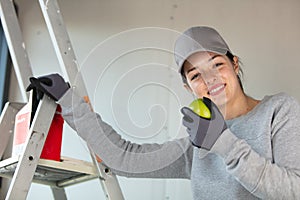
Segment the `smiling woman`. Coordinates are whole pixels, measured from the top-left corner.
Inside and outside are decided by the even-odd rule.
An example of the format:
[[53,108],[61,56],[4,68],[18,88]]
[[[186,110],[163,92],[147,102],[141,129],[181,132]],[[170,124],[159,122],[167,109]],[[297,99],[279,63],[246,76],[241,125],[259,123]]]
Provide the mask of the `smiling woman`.
[[[37,89],[42,92],[53,93],[48,96],[55,96],[61,106],[64,119],[93,150],[113,172],[120,176],[145,178],[174,178],[191,179],[193,199],[300,199],[300,107],[298,101],[284,93],[266,96],[261,100],[256,100],[245,93],[242,88],[238,75],[240,69],[237,56],[228,56],[228,51],[232,54],[227,44],[214,28],[200,26],[190,28],[179,37],[175,45],[175,59],[179,67],[179,71],[186,80],[185,87],[199,98],[203,98],[203,103],[210,109],[211,117],[204,118],[200,116],[187,107],[181,109],[183,116],[182,122],[187,129],[188,136],[159,144],[155,143],[137,144],[124,139],[108,124],[103,121],[99,114],[92,111],[89,106],[72,88],[68,88],[66,84],[58,74],[44,76],[54,81],[61,78],[61,84],[54,84],[49,88],[37,83]],[[62,94],[54,94],[63,87],[67,90]],[[41,77],[36,81],[43,81]]]
[[[187,132],[194,147],[194,153],[192,169],[192,184],[195,199],[205,199],[209,196],[213,199],[254,199],[258,198],[269,199],[296,199],[300,197],[299,160],[298,162],[299,151],[298,147],[300,142],[299,131],[299,122],[300,110],[299,103],[293,98],[283,93],[265,97],[261,100],[257,100],[245,94],[239,76],[240,69],[238,57],[233,55],[225,41],[215,29],[208,27],[192,27],[184,32],[177,41],[175,48],[175,56],[185,87],[198,98],[203,98],[205,103],[211,109],[212,118],[208,120],[198,116],[190,109],[186,107],[182,108],[183,118],[183,125],[187,127]],[[293,152],[293,156],[286,157],[288,152]],[[211,154],[203,153],[203,150],[207,150]]]

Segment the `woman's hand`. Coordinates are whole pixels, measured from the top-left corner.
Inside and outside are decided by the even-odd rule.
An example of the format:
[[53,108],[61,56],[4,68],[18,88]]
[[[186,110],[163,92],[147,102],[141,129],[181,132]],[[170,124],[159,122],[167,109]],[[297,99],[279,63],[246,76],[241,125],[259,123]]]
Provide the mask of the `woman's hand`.
[[191,142],[194,146],[208,150],[210,150],[216,141],[219,137],[227,128],[227,126],[221,113],[215,104],[209,99],[204,97],[203,101],[210,110],[211,112],[211,118],[209,119],[204,118],[198,115],[189,108],[184,106],[181,110],[183,116],[183,124],[187,129]]
[[51,75],[42,76],[37,78],[33,77],[30,78],[30,84],[25,91],[36,90],[38,97],[39,95],[40,100],[44,93],[56,101],[58,101],[65,93],[70,87],[68,83],[58,74],[49,74]]

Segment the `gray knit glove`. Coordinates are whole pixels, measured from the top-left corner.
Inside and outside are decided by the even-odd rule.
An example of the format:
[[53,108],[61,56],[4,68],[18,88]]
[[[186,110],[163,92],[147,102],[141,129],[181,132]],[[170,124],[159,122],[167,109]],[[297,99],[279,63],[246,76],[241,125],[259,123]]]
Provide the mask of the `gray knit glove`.
[[183,116],[183,124],[187,129],[191,142],[194,146],[208,150],[210,150],[216,141],[219,137],[227,128],[226,124],[223,117],[221,113],[215,104],[209,99],[204,97],[203,101],[210,110],[211,112],[211,118],[209,119],[204,118],[198,115],[189,108],[184,106],[181,110]]
[[70,87],[68,83],[58,74],[49,74],[51,75],[42,76],[37,78],[33,77],[30,78],[30,84],[25,91],[36,90],[37,94],[39,97],[40,100],[44,93],[56,101],[58,101],[65,93]]

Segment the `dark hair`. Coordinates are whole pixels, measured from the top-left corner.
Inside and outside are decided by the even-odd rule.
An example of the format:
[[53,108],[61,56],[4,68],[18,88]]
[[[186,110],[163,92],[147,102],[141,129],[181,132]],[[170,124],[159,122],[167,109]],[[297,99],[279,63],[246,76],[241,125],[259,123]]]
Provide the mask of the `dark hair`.
[[[240,86],[242,90],[243,92],[244,90],[241,79],[243,75],[243,71],[241,67],[241,66],[239,66],[239,71],[237,75],[237,76],[239,83]],[[183,83],[188,84],[187,81],[187,79],[184,72],[184,67],[182,67],[180,72],[182,79]],[[231,52],[227,51],[226,54],[226,55],[231,62],[233,65],[234,63],[234,57],[235,57]],[[239,58],[239,65],[240,65],[242,64]]]

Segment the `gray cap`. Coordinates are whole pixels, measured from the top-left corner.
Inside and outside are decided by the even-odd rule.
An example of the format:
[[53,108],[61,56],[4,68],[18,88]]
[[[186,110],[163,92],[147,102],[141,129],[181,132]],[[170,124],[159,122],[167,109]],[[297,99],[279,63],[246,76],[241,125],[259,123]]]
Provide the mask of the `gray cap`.
[[176,41],[175,46],[174,55],[175,53],[175,60],[177,64],[179,67],[179,72],[181,72],[183,63],[188,57],[194,53],[203,51],[212,52],[219,54],[224,55],[228,52],[232,53],[229,48],[225,41],[218,32],[214,29],[210,27],[200,26],[196,26],[198,27],[192,27],[188,29],[181,34]]

